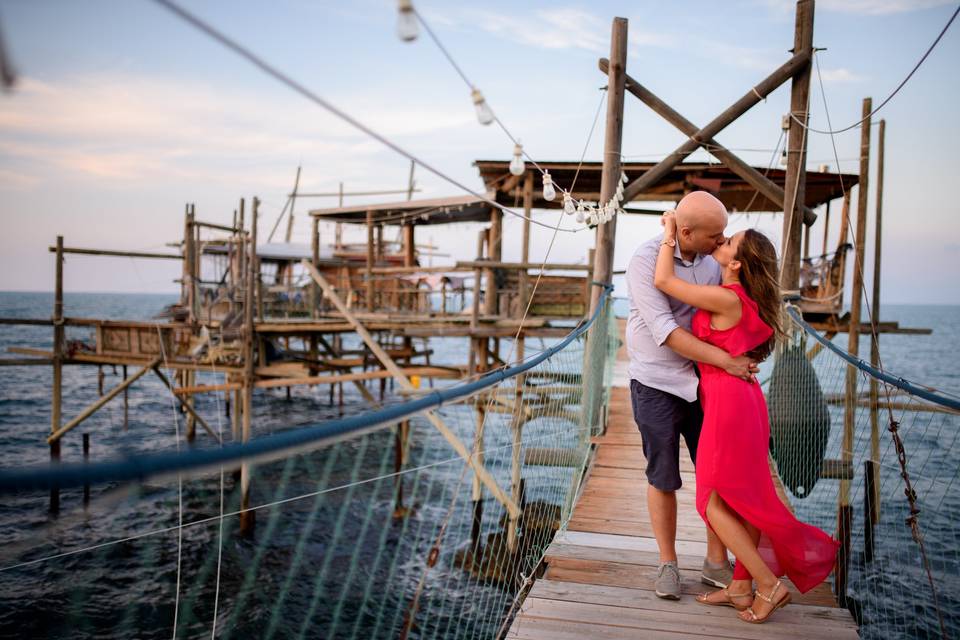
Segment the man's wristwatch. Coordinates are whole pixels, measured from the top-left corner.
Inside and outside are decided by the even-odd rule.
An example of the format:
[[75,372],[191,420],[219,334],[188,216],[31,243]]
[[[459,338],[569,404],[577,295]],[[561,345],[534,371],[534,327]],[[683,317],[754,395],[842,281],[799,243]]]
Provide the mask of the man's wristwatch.
[[676,245],[676,241],[674,238],[670,238],[664,237],[664,238],[661,243],[661,245],[666,245],[671,247],[675,247]]

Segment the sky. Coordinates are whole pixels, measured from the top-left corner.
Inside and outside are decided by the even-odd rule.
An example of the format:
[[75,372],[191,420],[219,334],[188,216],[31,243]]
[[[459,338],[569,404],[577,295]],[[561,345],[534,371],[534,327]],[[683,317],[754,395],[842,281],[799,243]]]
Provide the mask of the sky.
[[[260,237],[270,231],[302,165],[301,191],[405,189],[410,165],[406,159],[319,108],[149,0],[32,1],[0,0],[0,29],[18,80],[12,90],[0,94],[0,290],[52,291],[55,264],[47,249],[62,234],[68,247],[162,251],[182,237],[184,205],[195,202],[198,220],[228,223],[241,197],[262,199]],[[788,58],[793,43],[794,3],[787,0],[731,0],[727,2],[464,2],[415,0],[415,5],[506,126],[536,160],[601,160],[604,114],[590,136],[606,79],[597,69],[597,58],[608,56],[611,20],[618,15],[629,20],[627,71],[695,124],[707,123]],[[482,191],[474,159],[510,159],[513,145],[502,130],[478,124],[466,84],[425,34],[410,44],[396,37],[397,3],[388,0],[239,2],[183,0],[183,6],[245,45],[318,95],[457,181]],[[893,303],[960,304],[960,201],[955,194],[959,91],[960,25],[955,23],[909,83],[873,118],[887,120],[883,207],[882,301]],[[949,19],[957,3],[934,0],[820,0],[816,5],[814,44],[820,50],[811,88],[811,126],[836,129],[859,121],[863,97],[879,104],[904,78]],[[66,291],[176,292],[179,262],[72,255],[66,260]],[[788,82],[715,138],[755,166],[768,167],[789,105]],[[634,98],[626,96],[623,151],[626,160],[657,161],[684,142],[684,136]],[[809,134],[808,166],[858,171],[860,130],[835,135]],[[582,263],[595,239],[593,232],[559,233],[534,225],[530,259]],[[476,228],[433,226],[418,232],[418,242],[432,242],[449,257],[433,257],[435,264],[474,257]],[[614,269],[623,269],[636,246],[659,231],[653,216],[620,216]],[[734,214],[729,230],[758,227],[779,243],[783,217],[778,214]],[[462,195],[458,187],[418,167],[418,198]],[[294,241],[309,242],[308,209],[336,205],[335,199],[298,200],[294,220]],[[507,215],[504,224],[504,260],[519,259],[521,220]],[[875,191],[870,188],[867,283],[872,270]],[[811,246],[819,248],[824,227],[819,223],[811,233]],[[874,126],[871,183],[875,187],[877,131]],[[556,225],[557,211],[541,211],[535,218]],[[333,226],[321,225],[321,243],[333,242]],[[348,228],[345,239],[362,241],[365,230]],[[835,243],[839,215],[833,214],[828,240]],[[377,201],[356,196],[346,204]]]

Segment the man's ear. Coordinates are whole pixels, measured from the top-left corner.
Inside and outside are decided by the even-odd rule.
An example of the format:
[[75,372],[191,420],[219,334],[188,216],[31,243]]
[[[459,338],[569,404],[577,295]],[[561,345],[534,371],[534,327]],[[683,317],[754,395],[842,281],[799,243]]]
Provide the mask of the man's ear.
[[678,234],[685,238],[689,238],[692,232],[691,228],[687,226],[679,226],[678,229]]

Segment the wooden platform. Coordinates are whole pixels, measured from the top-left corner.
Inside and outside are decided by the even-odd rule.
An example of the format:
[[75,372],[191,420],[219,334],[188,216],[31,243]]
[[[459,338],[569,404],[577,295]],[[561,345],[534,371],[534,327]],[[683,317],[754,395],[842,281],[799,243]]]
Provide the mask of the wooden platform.
[[596,449],[593,461],[567,530],[559,532],[546,553],[547,573],[533,585],[509,630],[508,637],[533,639],[630,638],[826,638],[838,640],[858,638],[856,625],[848,611],[838,607],[827,582],[802,595],[787,581],[795,599],[766,625],[750,625],[739,621],[733,608],[704,606],[696,603],[692,595],[713,589],[700,582],[700,571],[706,548],[705,526],[694,506],[695,482],[693,466],[685,449],[681,450],[682,489],[678,493],[677,551],[684,596],[679,602],[657,598],[653,590],[659,555],[646,510],[646,482],[640,436],[633,420],[622,360],[617,367],[619,385],[614,388],[606,434],[595,439]]

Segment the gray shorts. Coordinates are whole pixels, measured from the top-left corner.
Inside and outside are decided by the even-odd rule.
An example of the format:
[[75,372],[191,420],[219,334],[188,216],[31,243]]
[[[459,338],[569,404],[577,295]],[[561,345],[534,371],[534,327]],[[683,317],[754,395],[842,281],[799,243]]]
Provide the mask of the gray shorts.
[[636,380],[630,380],[632,406],[635,420],[642,437],[643,453],[647,460],[646,476],[650,485],[662,491],[677,491],[682,485],[679,469],[680,435],[684,438],[692,460],[695,465],[697,446],[703,419],[703,414],[699,401],[690,402],[664,391],[644,385]]

